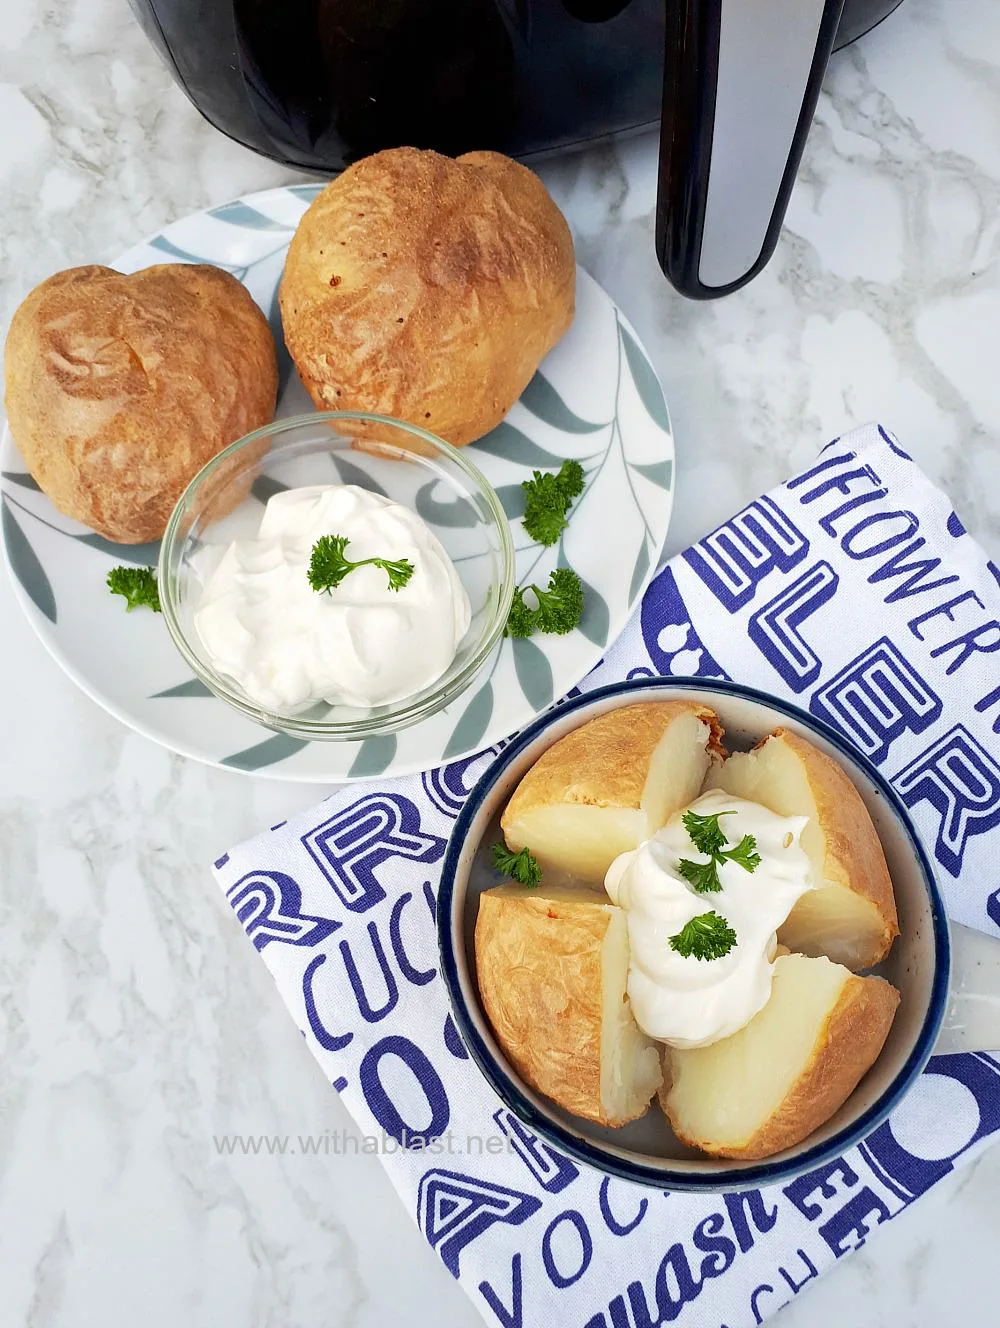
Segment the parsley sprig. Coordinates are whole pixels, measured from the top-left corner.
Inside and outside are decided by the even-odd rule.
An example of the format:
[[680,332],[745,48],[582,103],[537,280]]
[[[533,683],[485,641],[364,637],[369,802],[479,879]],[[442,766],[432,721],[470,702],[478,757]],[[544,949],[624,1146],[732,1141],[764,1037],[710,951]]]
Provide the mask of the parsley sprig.
[[546,546],[555,544],[568,523],[567,515],[573,500],[582,493],[585,486],[585,475],[582,465],[577,460],[564,460],[558,472],[534,471],[531,479],[522,482],[525,499],[523,526],[531,538]]
[[729,842],[719,823],[720,817],[734,812],[722,812],[705,816],[689,810],[683,814],[683,823],[695,847],[709,858],[704,863],[682,858],[677,866],[682,875],[698,893],[719,892],[722,888],[717,869],[722,862],[733,861],[751,873],[759,866],[761,859],[756,850],[756,841],[753,835],[745,835],[735,847],[727,849],[725,845]]
[[136,607],[147,607],[157,613],[162,612],[155,573],[152,568],[141,566],[116,566],[107,574],[106,583],[111,593],[122,596],[126,601],[126,608],[129,613]]
[[[569,567],[559,567],[550,572],[547,588],[543,589],[535,585],[518,587],[515,591],[505,630],[506,635],[516,638],[528,637],[537,632],[545,634],[567,634],[579,624],[583,610],[583,587],[579,576]],[[536,598],[536,608],[531,608],[524,597],[529,591]]]
[[318,539],[312,548],[308,574],[309,585],[317,592],[329,592],[341,584],[348,574],[360,567],[367,565],[377,566],[387,573],[389,590],[397,591],[407,584],[415,570],[413,565],[407,558],[393,561],[375,557],[354,561],[349,560],[344,554],[350,540],[342,535],[326,535]]
[[492,846],[491,854],[494,867],[498,872],[525,886],[534,887],[539,885],[541,878],[541,868],[537,861],[526,847],[514,854],[503,842],[497,841]]
[[[732,849],[725,846],[730,842],[720,824],[721,816],[736,814],[730,810],[704,816],[689,809],[682,817],[683,823],[695,847],[708,858],[704,863],[685,858],[679,861],[678,871],[697,893],[719,892],[722,888],[718,873],[719,865],[729,860],[736,863],[750,873],[754,872],[761,862],[754,836],[747,834]],[[709,961],[724,957],[737,943],[737,935],[723,916],[712,910],[692,918],[677,934],[669,938],[670,947],[681,956]]]
[[683,957],[693,957],[699,960],[709,961],[723,958],[737,944],[737,936],[724,917],[713,910],[692,918],[677,934],[669,938],[670,947]]

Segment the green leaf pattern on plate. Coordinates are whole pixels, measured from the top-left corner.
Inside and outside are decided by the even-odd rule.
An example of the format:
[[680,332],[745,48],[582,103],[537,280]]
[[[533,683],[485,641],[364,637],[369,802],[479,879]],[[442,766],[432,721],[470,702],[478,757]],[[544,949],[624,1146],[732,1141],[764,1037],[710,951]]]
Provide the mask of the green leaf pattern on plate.
[[33,477],[27,472],[4,471],[0,473],[0,477],[23,488],[36,492],[41,492],[40,487]]
[[[438,487],[438,481],[433,480],[418,489],[415,500],[415,508],[419,516],[431,526],[471,528],[476,524],[477,514],[471,503],[463,497],[455,496],[448,500],[442,500],[435,497],[435,491]],[[455,493],[442,483],[441,490],[442,494]]]
[[629,588],[629,605],[633,604],[643,584],[650,565],[650,557],[648,545],[648,541],[644,539],[637,556]]
[[525,509],[525,499],[524,490],[521,483],[496,486],[496,492],[506,515],[511,522],[516,521],[523,517]]
[[476,450],[513,461],[530,468],[559,468],[564,457],[547,450],[538,445],[519,429],[504,420],[487,435],[475,443]]
[[244,228],[275,231],[287,231],[288,227],[282,223],[274,220],[241,200],[237,200],[211,209],[209,215],[217,219]]
[[644,406],[657,425],[665,431],[669,431],[669,421],[663,392],[656,374],[644,353],[629,331],[619,321],[619,332],[632,378]]
[[608,642],[610,627],[610,612],[607,602],[599,592],[581,576],[581,582],[583,587],[584,603],[582,618],[577,630],[595,645],[603,648]]
[[493,710],[494,699],[492,681],[488,681],[472,698],[455,727],[441,755],[446,759],[468,751],[474,751],[481,742],[486,732]]
[[122,544],[108,540],[94,533],[73,536],[77,541],[108,555],[116,563],[131,563],[135,565],[155,567],[158,561],[160,549],[160,541],[134,545]]
[[383,773],[391,764],[397,749],[397,740],[395,735],[383,735],[367,739],[359,744],[357,754],[350,767],[348,774],[351,778],[373,777]]
[[[599,385],[608,375],[589,347],[600,340],[598,322],[613,316],[619,369],[611,410],[599,393],[568,391],[574,377],[554,371],[559,352],[531,380],[520,399],[522,427],[505,420],[475,445],[509,519],[515,523],[522,578],[543,583],[557,556],[560,565],[572,565],[561,542],[558,552],[524,542],[522,481],[532,469],[556,470],[567,456],[585,463],[590,503],[607,503],[599,486],[604,468],[623,474],[634,512],[615,507],[608,515],[613,530],[646,532],[635,555],[628,590],[628,608],[632,607],[650,577],[665,532],[673,475],[670,427],[664,397],[656,373],[637,340],[606,296],[593,294],[583,340],[582,377]],[[225,204],[208,212],[215,237],[230,227],[247,233],[239,248],[221,246],[204,228],[205,252],[197,253],[197,218],[188,219],[124,255],[116,265],[126,272],[157,261],[210,262],[251,283],[267,314],[279,348],[282,393],[293,381],[291,361],[283,342],[277,291],[280,255],[295,229],[272,216],[298,216],[324,186],[308,183]],[[555,638],[552,657],[545,638],[503,641],[486,680],[433,721],[433,738],[422,740],[421,761],[426,766],[474,751],[502,734],[489,729],[516,711],[522,724],[530,717],[511,702],[511,682],[534,714],[545,708],[568,686],[565,662],[557,682],[552,659],[565,659],[565,638]],[[56,593],[24,526],[34,520],[96,551],[93,577],[100,584],[113,562],[156,564],[159,545],[119,546],[95,534],[62,529],[26,470],[3,470],[4,485],[22,490],[27,507],[3,494],[2,526],[8,562],[29,599],[52,625],[57,621]],[[602,651],[623,620],[621,571],[593,560],[590,547],[577,542],[575,555],[585,588],[585,612],[576,635]],[[307,748],[339,747],[273,734],[221,757],[221,765],[248,772],[283,764]],[[411,760],[400,738],[376,737],[340,753],[350,762],[337,777],[375,777]],[[469,515],[460,503],[445,502],[430,484],[419,490],[415,507],[425,519],[440,525],[463,526]],[[633,414],[627,430],[621,425],[622,388],[628,379],[651,424],[664,434],[660,459]],[[183,706],[196,698],[224,707],[198,679],[191,678],[146,698],[169,712],[171,701]],[[338,466],[341,482],[372,484],[351,462],[340,457]],[[254,484],[254,495],[263,503],[282,487],[262,477]],[[604,527],[592,511],[582,517],[595,539]],[[596,661],[584,651],[573,681]],[[254,726],[241,720],[230,731],[251,737]],[[529,417],[540,422],[543,444],[530,435]],[[596,287],[582,276],[577,299]],[[586,494],[574,505],[567,536],[571,536],[574,516]],[[304,396],[282,411],[305,408]]]
[[164,699],[184,697],[210,698],[214,695],[208,687],[198,678],[191,678],[185,682],[153,694],[151,699]]
[[256,500],[265,505],[276,494],[287,491],[288,486],[268,475],[258,475],[251,485],[251,494]]
[[607,426],[603,423],[591,423],[582,419],[571,410],[541,371],[537,371],[519,398],[520,404],[541,420],[566,433],[594,433]]
[[303,749],[308,743],[285,734],[276,734],[262,742],[223,758],[220,763],[224,766],[245,771],[258,770],[281,761]]
[[551,665],[546,655],[533,640],[525,638],[512,639],[512,647],[516,676],[526,698],[534,707],[539,712],[548,707],[553,699],[553,678]]
[[55,598],[50,581],[39,559],[27,537],[14,517],[7,497],[3,494],[2,507],[2,532],[11,569],[24,590],[38,611],[53,623],[57,623],[57,611]]

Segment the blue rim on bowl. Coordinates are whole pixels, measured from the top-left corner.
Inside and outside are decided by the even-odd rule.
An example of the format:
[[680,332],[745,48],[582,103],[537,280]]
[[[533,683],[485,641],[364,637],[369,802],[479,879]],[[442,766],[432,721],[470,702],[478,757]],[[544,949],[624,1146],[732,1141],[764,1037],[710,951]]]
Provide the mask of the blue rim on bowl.
[[[878,770],[829,725],[797,707],[751,687],[722,680],[674,677],[618,683],[583,694],[557,706],[535,721],[505,747],[475,785],[455,822],[444,858],[437,912],[438,940],[442,974],[456,1025],[476,1064],[505,1105],[537,1134],[578,1161],[621,1179],[672,1190],[713,1192],[786,1182],[843,1154],[886,1120],[924,1068],[931,1055],[946,1010],[950,973],[950,942],[946,914],[929,859],[898,796]],[[934,971],[924,1019],[913,1046],[899,1071],[875,1102],[850,1123],[812,1147],[805,1145],[793,1154],[748,1164],[706,1157],[701,1170],[649,1164],[618,1146],[600,1147],[544,1112],[525,1094],[514,1075],[483,1038],[468,1008],[460,977],[456,939],[461,923],[455,916],[455,886],[463,847],[484,802],[501,777],[553,722],[603,700],[624,695],[640,699],[646,694],[674,690],[720,694],[766,707],[816,733],[862,772],[895,816],[906,837],[926,890],[933,933]]]
[[[441,711],[465,691],[497,647],[504,630],[516,582],[515,550],[510,525],[497,493],[469,457],[423,428],[397,419],[363,412],[327,411],[278,419],[240,438],[210,460],[189,482],[174,508],[161,544],[157,573],[163,614],[171,639],[193,672],[215,695],[260,725],[304,740],[327,739],[354,741],[395,733]],[[277,463],[302,460],[313,452],[318,457],[341,450],[354,457],[353,471],[375,457],[409,460],[459,490],[449,471],[462,477],[465,501],[475,498],[482,506],[479,528],[495,534],[495,564],[481,611],[484,619],[478,640],[470,637],[467,657],[417,694],[388,705],[349,714],[330,707],[330,714],[318,719],[309,712],[283,713],[263,707],[246,697],[231,678],[216,671],[198,651],[196,627],[182,623],[183,596],[179,588],[188,543],[203,513],[198,510],[199,501],[210,508],[222,488],[213,489],[213,480],[224,486],[245,478],[252,467],[265,477],[269,457]],[[395,431],[419,441],[415,448],[347,429],[337,434],[338,424]],[[295,432],[316,433],[317,438],[295,441]],[[278,441],[278,447],[261,451],[268,439]],[[243,455],[247,458],[242,470],[236,464]]]

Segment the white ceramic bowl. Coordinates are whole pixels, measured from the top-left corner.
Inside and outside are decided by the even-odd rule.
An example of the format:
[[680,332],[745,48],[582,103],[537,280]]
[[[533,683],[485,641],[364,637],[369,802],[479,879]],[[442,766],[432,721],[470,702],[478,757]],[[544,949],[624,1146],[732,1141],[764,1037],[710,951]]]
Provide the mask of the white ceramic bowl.
[[[922,1071],[934,1047],[947,1008],[950,966],[949,928],[932,869],[905,808],[882,776],[832,729],[796,707],[744,686],[714,681],[664,679],[620,684],[578,697],[549,712],[504,749],[474,789],[456,823],[445,859],[437,914],[443,974],[456,1023],[474,1059],[504,1103],[534,1131],[565,1152],[611,1175],[667,1189],[716,1191],[785,1182],[848,1150],[887,1117]],[[518,781],[543,752],[561,736],[599,714],[639,701],[665,698],[701,700],[719,713],[730,750],[747,749],[779,725],[799,734],[835,758],[858,789],[870,813],[884,849],[896,896],[900,933],[887,959],[875,970],[901,990],[901,1002],[888,1040],[879,1058],[841,1110],[803,1142],[766,1160],[745,1162],[707,1157],[679,1143],[655,1105],[642,1119],[616,1131],[571,1116],[527,1085],[510,1065],[495,1040],[481,1006],[476,984],[473,939],[480,892],[497,884],[487,849],[499,836],[499,816]]]

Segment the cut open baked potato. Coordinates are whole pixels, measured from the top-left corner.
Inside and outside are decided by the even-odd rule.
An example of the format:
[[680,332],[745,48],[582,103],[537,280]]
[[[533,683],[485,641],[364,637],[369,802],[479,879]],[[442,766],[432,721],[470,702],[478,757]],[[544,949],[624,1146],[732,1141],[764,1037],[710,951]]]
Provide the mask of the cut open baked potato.
[[660,1049],[636,1026],[626,994],[629,954],[626,915],[595,892],[504,886],[481,894],[475,936],[477,979],[482,1002],[500,1047],[523,1080],[573,1114],[604,1125],[620,1126],[643,1115],[661,1083]]
[[783,816],[808,816],[800,841],[811,862],[818,887],[801,897],[778,933],[778,939],[792,951],[811,956],[824,955],[856,972],[878,963],[887,954],[899,930],[892,886],[881,844],[864,802],[846,773],[824,752],[787,730],[777,729],[749,753],[735,753],[709,771],[706,787],[719,789],[762,805]]
[[761,1159],[797,1144],[825,1122],[844,1103],[881,1052],[900,998],[895,988],[879,977],[860,977],[827,959],[788,954],[776,959],[769,1003],[739,1032],[708,1046],[687,1050],[665,1049],[665,1081],[658,1098],[678,1139],[713,1155],[741,1159]]
[[540,757],[520,781],[503,814],[501,825],[508,847],[516,851],[527,847],[543,867],[559,869],[586,883],[601,884],[612,861],[622,853],[634,849],[662,826],[673,813],[696,799],[714,756],[721,756],[722,730],[715,712],[700,703],[684,701],[639,703],[606,712],[562,737]]

